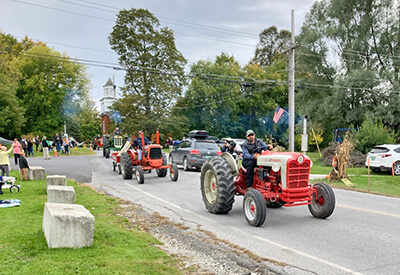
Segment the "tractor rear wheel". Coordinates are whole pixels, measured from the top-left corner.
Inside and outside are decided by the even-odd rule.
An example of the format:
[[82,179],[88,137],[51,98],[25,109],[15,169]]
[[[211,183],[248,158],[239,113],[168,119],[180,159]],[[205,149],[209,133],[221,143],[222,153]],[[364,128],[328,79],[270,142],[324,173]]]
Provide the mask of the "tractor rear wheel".
[[246,191],[243,202],[243,208],[246,220],[251,225],[257,227],[261,226],[265,221],[266,217],[266,207],[265,200],[260,191],[259,191],[255,189],[251,189],[247,191]]
[[[158,177],[165,177],[167,175],[168,171],[168,169],[166,168],[164,169],[156,169],[156,174],[157,172]],[[163,161],[162,164],[163,166],[168,165],[166,156],[163,152],[162,157]]]
[[118,170],[118,174],[121,174],[122,173],[121,169],[121,165],[119,164],[117,164]]
[[92,149],[95,150],[96,150],[97,146],[95,142],[93,142],[92,145]]
[[120,160],[120,166],[121,172],[123,179],[132,179],[132,164],[131,159],[128,153],[124,152],[125,153],[121,153]]
[[137,166],[135,170],[135,172],[136,178],[139,184],[143,184],[144,182],[144,174],[143,169],[139,166]]
[[110,154],[110,148],[106,148],[105,151],[105,157],[108,158],[109,158]]
[[113,160],[112,164],[113,168],[113,171],[116,171],[116,164]]
[[228,162],[220,156],[216,156],[206,161],[203,165],[201,171],[201,186],[202,198],[208,211],[215,214],[227,214],[232,208],[234,201],[235,190],[232,172]]
[[177,164],[173,163],[172,165],[171,163],[170,174],[170,179],[173,181],[177,181],[178,177],[178,169]]
[[315,193],[313,193],[313,197],[312,202],[310,205],[308,205],[309,210],[313,216],[317,218],[324,219],[328,217],[333,213],[335,206],[335,196],[333,191],[331,187],[328,185],[324,183],[318,183],[313,186],[317,188],[317,198]]

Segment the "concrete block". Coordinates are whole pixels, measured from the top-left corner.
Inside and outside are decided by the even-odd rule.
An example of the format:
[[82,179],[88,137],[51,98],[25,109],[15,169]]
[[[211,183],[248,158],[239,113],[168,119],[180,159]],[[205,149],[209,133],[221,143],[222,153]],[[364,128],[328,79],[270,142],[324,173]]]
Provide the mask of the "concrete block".
[[63,247],[74,248],[78,248],[92,246],[94,233],[94,224],[95,218],[83,205],[51,203],[45,203],[42,227],[49,248],[59,248]]
[[65,175],[50,175],[46,177],[46,188],[47,190],[50,185],[57,186],[66,186],[67,184],[67,179]]
[[28,176],[29,180],[44,180],[45,178],[45,169],[43,167],[39,166],[30,166],[30,168],[28,170]]
[[48,197],[47,202],[53,203],[74,204],[75,202],[75,192],[74,187],[70,186],[65,186],[49,185],[47,188],[47,195]]

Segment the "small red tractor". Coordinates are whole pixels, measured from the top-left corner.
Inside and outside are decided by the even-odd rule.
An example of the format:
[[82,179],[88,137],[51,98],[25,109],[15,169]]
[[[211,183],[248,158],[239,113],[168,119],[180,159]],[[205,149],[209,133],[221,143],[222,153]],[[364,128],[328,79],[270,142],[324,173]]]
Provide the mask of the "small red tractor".
[[112,152],[113,166],[114,172],[118,166],[118,170],[122,175],[123,179],[132,179],[133,171],[135,171],[135,175],[138,183],[143,184],[144,182],[144,172],[151,172],[154,168],[158,177],[165,177],[170,170],[170,179],[173,181],[177,181],[178,177],[178,168],[176,164],[168,164],[167,158],[164,152],[162,152],[162,147],[159,143],[159,135],[158,130],[156,136],[157,138],[157,144],[144,145],[144,136],[142,132],[142,146],[143,150],[138,149],[132,149],[130,141],[127,142],[120,152]]
[[103,137],[99,137],[101,136],[99,134],[98,136],[93,138],[92,141],[91,145],[92,145],[93,150],[100,150],[100,147],[103,147]]
[[257,157],[257,165],[254,169],[253,187],[246,190],[246,169],[243,167],[238,168],[236,160],[228,153],[223,153],[222,156],[217,156],[207,160],[202,167],[200,181],[201,179],[201,191],[203,200],[208,211],[215,214],[226,214],[232,209],[235,195],[244,195],[243,208],[246,220],[252,226],[260,226],[265,222],[266,216],[267,208],[275,208],[308,205],[309,210],[314,217],[324,219],[328,217],[333,213],[335,206],[335,196],[331,187],[324,183],[309,184],[309,178],[310,168],[312,163],[309,157],[299,153],[289,152],[276,152],[266,151]]

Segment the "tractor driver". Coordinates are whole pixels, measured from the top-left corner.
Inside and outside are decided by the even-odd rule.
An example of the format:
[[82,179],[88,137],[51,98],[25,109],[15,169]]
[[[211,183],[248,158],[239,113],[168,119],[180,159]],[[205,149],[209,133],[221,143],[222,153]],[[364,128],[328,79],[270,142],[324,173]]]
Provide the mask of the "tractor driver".
[[114,132],[115,137],[116,136],[120,136],[121,135],[121,131],[120,131],[119,127],[116,127],[115,131]]
[[257,159],[261,152],[257,151],[253,152],[254,149],[261,148],[258,150],[271,150],[273,145],[267,145],[260,139],[256,138],[253,130],[248,130],[246,133],[246,141],[242,144],[243,156],[243,160],[242,164],[244,168],[246,168],[246,189],[252,188],[253,184],[254,168],[256,167]]
[[[143,132],[144,131],[139,131],[138,133],[138,137],[134,140],[133,145],[135,147],[140,149],[141,151],[142,149],[142,140],[141,136]],[[147,145],[149,144],[149,140],[145,137],[144,138],[144,144]]]

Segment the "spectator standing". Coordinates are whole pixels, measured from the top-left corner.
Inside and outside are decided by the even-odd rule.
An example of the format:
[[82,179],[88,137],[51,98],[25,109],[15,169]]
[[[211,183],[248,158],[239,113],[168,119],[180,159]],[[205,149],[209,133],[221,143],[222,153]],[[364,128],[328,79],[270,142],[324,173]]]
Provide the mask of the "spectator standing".
[[28,172],[29,166],[26,158],[25,157],[25,153],[23,152],[21,152],[21,155],[19,160],[20,174],[20,180],[28,180]]
[[17,138],[15,138],[13,143],[12,144],[14,157],[15,165],[18,165],[18,160],[20,156],[22,148],[21,149],[21,145]]
[[69,139],[67,135],[65,135],[63,139],[63,145],[64,147],[65,155],[69,155]]
[[9,176],[10,165],[9,160],[9,154],[13,149],[11,146],[9,150],[4,146],[1,147],[0,156],[0,167],[3,168],[5,176]]
[[33,156],[34,156],[33,151],[33,144],[32,140],[29,139],[27,143],[28,145],[27,144],[28,148],[27,146],[28,152],[28,156],[27,154],[28,158],[30,155]]
[[22,148],[25,154],[26,156],[28,152],[28,145],[26,139],[27,138],[22,138],[21,143]]
[[36,152],[40,151],[38,150],[40,142],[39,135],[38,135],[34,138],[34,142],[36,146]]
[[45,160],[50,160],[49,151],[49,144],[47,140],[46,136],[44,136],[41,143],[43,151],[43,153]]
[[61,148],[62,144],[62,140],[60,136],[59,136],[57,132],[53,138],[54,142],[54,144],[55,144],[58,155],[59,155]]

